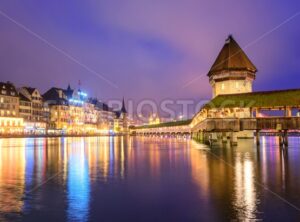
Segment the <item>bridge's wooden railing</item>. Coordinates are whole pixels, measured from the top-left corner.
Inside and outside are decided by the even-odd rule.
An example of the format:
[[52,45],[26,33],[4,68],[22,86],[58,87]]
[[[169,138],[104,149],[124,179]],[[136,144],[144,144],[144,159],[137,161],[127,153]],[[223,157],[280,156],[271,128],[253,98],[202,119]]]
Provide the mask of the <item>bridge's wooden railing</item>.
[[270,118],[257,118],[257,129],[260,130],[266,129],[289,130],[300,130],[300,117],[279,117],[281,118],[276,117],[272,117]]

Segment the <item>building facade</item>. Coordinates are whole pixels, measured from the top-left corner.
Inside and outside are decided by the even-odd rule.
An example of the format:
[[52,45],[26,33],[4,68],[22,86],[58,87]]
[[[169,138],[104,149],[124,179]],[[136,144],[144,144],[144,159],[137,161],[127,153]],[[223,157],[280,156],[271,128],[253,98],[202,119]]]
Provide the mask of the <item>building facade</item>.
[[115,133],[115,128],[119,132],[126,133],[128,127],[127,114],[124,102],[121,110],[116,112],[106,104],[96,99],[89,99],[87,94],[80,89],[76,90],[72,89],[70,85],[65,89],[54,87],[50,88],[47,92],[41,95],[38,89],[29,87],[22,87],[17,90],[11,82],[0,83],[0,135],[6,135],[10,134],[21,135],[44,135],[48,134],[63,135],[87,135],[85,134],[97,135],[101,134],[106,135],[110,135]]
[[12,83],[8,82],[4,83],[5,82],[0,82],[0,134],[11,134],[22,133],[24,128],[23,120],[24,119],[19,117],[19,98],[18,93],[15,87]]
[[48,121],[46,112],[48,112],[48,111],[44,106],[43,98],[38,89],[29,87],[22,87],[17,91],[19,91],[20,103],[20,110],[19,108],[20,116],[24,119],[25,129],[25,133],[32,134],[45,134],[47,129],[47,121]]
[[48,133],[76,135],[89,134],[103,134],[107,135],[113,133],[113,129],[115,114],[106,104],[101,102],[97,99],[88,99],[87,94],[79,89],[74,91],[69,85],[66,90],[58,88],[52,88],[43,95],[45,103],[48,105],[50,114],[49,128]]

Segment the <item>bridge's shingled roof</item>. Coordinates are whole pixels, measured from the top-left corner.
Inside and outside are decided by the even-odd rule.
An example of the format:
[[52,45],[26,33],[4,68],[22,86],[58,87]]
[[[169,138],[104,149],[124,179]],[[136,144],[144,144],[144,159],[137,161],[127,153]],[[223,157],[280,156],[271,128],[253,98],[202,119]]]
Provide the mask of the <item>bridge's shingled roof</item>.
[[188,125],[190,124],[192,120],[190,119],[186,120],[178,121],[169,122],[166,122],[158,124],[146,125],[135,127],[133,125],[132,129],[144,129],[153,128],[166,127],[181,126]]
[[291,107],[300,107],[300,89],[289,89],[291,90],[286,90],[266,91],[247,93],[235,94],[219,95],[213,99],[203,107],[204,109],[221,108],[236,108],[249,107],[257,108],[261,107],[261,108],[284,107],[286,106]]

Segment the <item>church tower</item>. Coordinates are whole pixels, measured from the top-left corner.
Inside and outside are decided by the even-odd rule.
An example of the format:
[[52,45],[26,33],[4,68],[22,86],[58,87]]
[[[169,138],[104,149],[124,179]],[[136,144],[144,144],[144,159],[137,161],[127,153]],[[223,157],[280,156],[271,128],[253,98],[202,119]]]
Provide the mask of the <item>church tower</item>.
[[252,83],[256,76],[257,69],[256,68],[238,44],[231,35],[226,39],[224,47],[222,49],[211,68],[208,74],[209,80],[213,90],[213,98],[219,95],[224,94],[232,94],[245,93],[252,92]]
[[122,107],[120,111],[121,113],[120,118],[122,118],[123,126],[122,125],[123,131],[123,132],[127,132],[128,130],[128,116],[127,111],[125,107],[125,103],[124,98],[123,96]]

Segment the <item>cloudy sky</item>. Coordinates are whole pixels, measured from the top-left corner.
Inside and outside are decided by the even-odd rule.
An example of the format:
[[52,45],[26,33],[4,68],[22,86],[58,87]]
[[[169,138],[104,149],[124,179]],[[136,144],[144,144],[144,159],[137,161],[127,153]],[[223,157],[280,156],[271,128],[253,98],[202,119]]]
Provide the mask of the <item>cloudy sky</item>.
[[12,81],[18,86],[27,85],[38,87],[43,93],[52,86],[66,87],[68,83],[77,88],[80,79],[82,87],[91,95],[105,100],[125,97],[137,101],[148,98],[160,101],[167,98],[176,99],[190,98],[198,100],[211,98],[211,91],[206,74],[224,43],[227,35],[231,33],[259,70],[254,86],[255,90],[263,90],[293,88],[300,88],[300,1],[253,0],[249,1],[228,0],[224,1],[208,0],[100,0],[96,1],[84,0],[49,0],[45,1],[35,0],[1,0],[0,5],[0,25],[1,29],[0,42],[0,81]]

